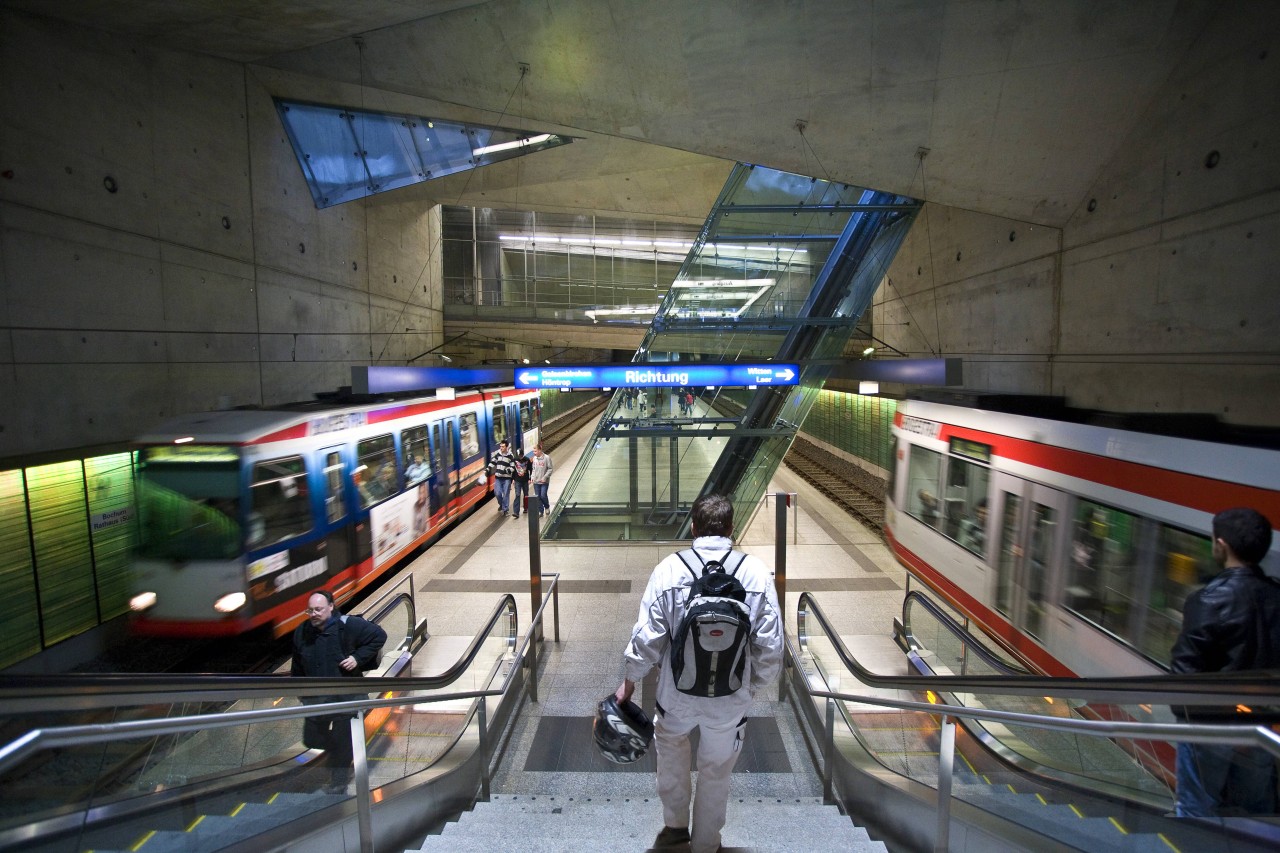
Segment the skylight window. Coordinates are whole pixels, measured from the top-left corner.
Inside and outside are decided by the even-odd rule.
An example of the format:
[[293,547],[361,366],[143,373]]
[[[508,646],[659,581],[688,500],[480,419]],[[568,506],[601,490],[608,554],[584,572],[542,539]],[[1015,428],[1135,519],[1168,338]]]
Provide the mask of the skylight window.
[[425,117],[276,99],[275,104],[318,209],[571,143],[571,136],[450,121]]

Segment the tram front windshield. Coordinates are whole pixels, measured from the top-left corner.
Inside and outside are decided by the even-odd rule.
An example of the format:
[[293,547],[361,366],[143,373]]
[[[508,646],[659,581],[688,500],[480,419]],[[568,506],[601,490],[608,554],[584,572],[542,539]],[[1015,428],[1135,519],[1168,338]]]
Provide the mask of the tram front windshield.
[[239,453],[234,447],[203,445],[185,445],[148,448],[141,450],[139,461],[138,496],[140,531],[139,553],[142,557],[177,560],[231,559],[241,552],[242,533],[239,518]]

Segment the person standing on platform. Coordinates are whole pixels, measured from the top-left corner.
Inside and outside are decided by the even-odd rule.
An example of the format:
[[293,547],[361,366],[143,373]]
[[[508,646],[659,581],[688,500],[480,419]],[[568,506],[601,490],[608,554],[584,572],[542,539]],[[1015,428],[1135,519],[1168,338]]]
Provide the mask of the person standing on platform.
[[646,413],[648,398],[645,389],[641,388],[637,390],[637,398],[639,409],[639,417],[644,418]]
[[[359,677],[376,666],[387,635],[381,627],[360,617],[342,615],[336,607],[331,593],[320,589],[308,598],[307,620],[294,631],[291,675],[322,678]],[[350,727],[351,713],[310,716],[304,721],[303,744],[309,748],[325,750],[321,765],[330,769],[330,793],[344,793],[350,780],[353,755],[353,745]],[[346,701],[360,696],[330,695],[302,698],[303,705]]]
[[[535,447],[533,454],[530,458],[530,468],[529,479],[534,492],[539,500],[539,516],[543,518],[549,510],[549,483],[554,466],[551,457],[545,453],[540,442]],[[641,404],[643,410],[643,395]]]
[[[1171,669],[1175,674],[1280,669],[1280,583],[1264,574],[1259,565],[1270,549],[1272,530],[1270,520],[1251,508],[1236,508],[1217,513],[1212,522],[1212,554],[1222,571],[1186,599],[1181,630],[1171,652]],[[1178,743],[1176,763],[1176,815],[1180,817],[1214,817],[1243,814],[1275,814],[1277,790],[1275,760],[1262,749],[1212,744]],[[1247,716],[1233,707],[1175,706],[1172,710],[1179,719],[1200,722],[1247,722]]]
[[[632,637],[624,653],[625,677],[614,696],[620,704],[630,699],[636,684],[655,667],[660,667],[656,696],[657,716],[654,735],[657,752],[657,777],[665,824],[652,846],[658,849],[683,849],[687,842],[693,853],[711,853],[719,849],[730,788],[730,774],[740,753],[746,726],[746,715],[753,698],[777,676],[781,666],[784,628],[771,573],[759,559],[732,550],[733,505],[725,496],[711,494],[698,498],[691,509],[693,549],[668,556],[654,569],[643,596]],[[744,616],[751,626],[743,635],[745,662],[737,689],[722,696],[694,695],[683,691],[691,688],[683,673],[678,687],[670,651],[690,598],[690,588],[695,578],[692,561],[701,561],[704,580],[717,562],[745,589]],[[697,796],[692,798],[690,732],[699,728]]]
[[531,463],[529,458],[517,453],[513,466],[513,474],[512,478],[513,492],[511,503],[511,510],[513,518],[519,518],[524,504],[524,499],[528,491]]
[[509,511],[509,496],[515,458],[509,448],[508,440],[502,440],[490,459],[490,466],[495,479],[495,493],[500,514],[505,517]]

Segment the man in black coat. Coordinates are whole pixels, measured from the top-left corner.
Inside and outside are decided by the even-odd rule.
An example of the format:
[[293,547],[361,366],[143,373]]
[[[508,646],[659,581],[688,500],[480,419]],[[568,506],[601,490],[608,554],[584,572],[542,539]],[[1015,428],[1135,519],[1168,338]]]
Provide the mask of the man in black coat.
[[[1271,547],[1272,529],[1268,519],[1253,509],[1235,508],[1218,513],[1212,521],[1213,557],[1223,570],[1186,600],[1181,631],[1172,649],[1171,668],[1175,674],[1280,669],[1280,583],[1266,575],[1259,566]],[[1276,768],[1271,756],[1262,749],[1204,744],[1179,743],[1177,753],[1177,790],[1176,815],[1184,817],[1214,817],[1241,813],[1274,814],[1276,809]],[[1249,722],[1236,708],[1173,707],[1177,717],[1203,722]]]
[[[307,614],[310,618],[294,631],[291,675],[329,678],[362,676],[364,672],[375,668],[387,636],[382,627],[357,616],[344,616],[336,609],[331,593],[321,589],[309,597]],[[331,776],[329,788],[333,793],[344,792],[350,779],[354,751],[350,723],[353,714],[316,715],[305,720],[303,735],[304,746],[325,750],[323,765],[330,768]],[[360,696],[338,695],[302,698],[302,703],[309,704],[344,701]]]

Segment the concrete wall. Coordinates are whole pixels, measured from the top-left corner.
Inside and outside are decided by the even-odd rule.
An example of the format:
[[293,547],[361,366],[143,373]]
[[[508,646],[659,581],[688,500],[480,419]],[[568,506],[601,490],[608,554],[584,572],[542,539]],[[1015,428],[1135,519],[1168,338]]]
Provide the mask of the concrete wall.
[[0,367],[0,457],[125,440],[156,421],[180,412],[299,399],[349,383],[351,364],[399,363],[441,342],[439,209],[375,200],[316,210],[272,104],[271,95],[360,98],[361,92],[212,58],[145,47],[111,35],[0,12]]
[[[1280,304],[1276,284],[1280,260],[1280,49],[1276,31],[1249,26],[1249,4],[1226,4],[1146,109],[1127,142],[1101,172],[1061,232],[954,208],[927,205],[876,297],[876,335],[904,352],[964,357],[966,387],[1064,395],[1074,404],[1120,411],[1211,412],[1235,423],[1280,425]],[[927,181],[916,184],[927,198]]]

